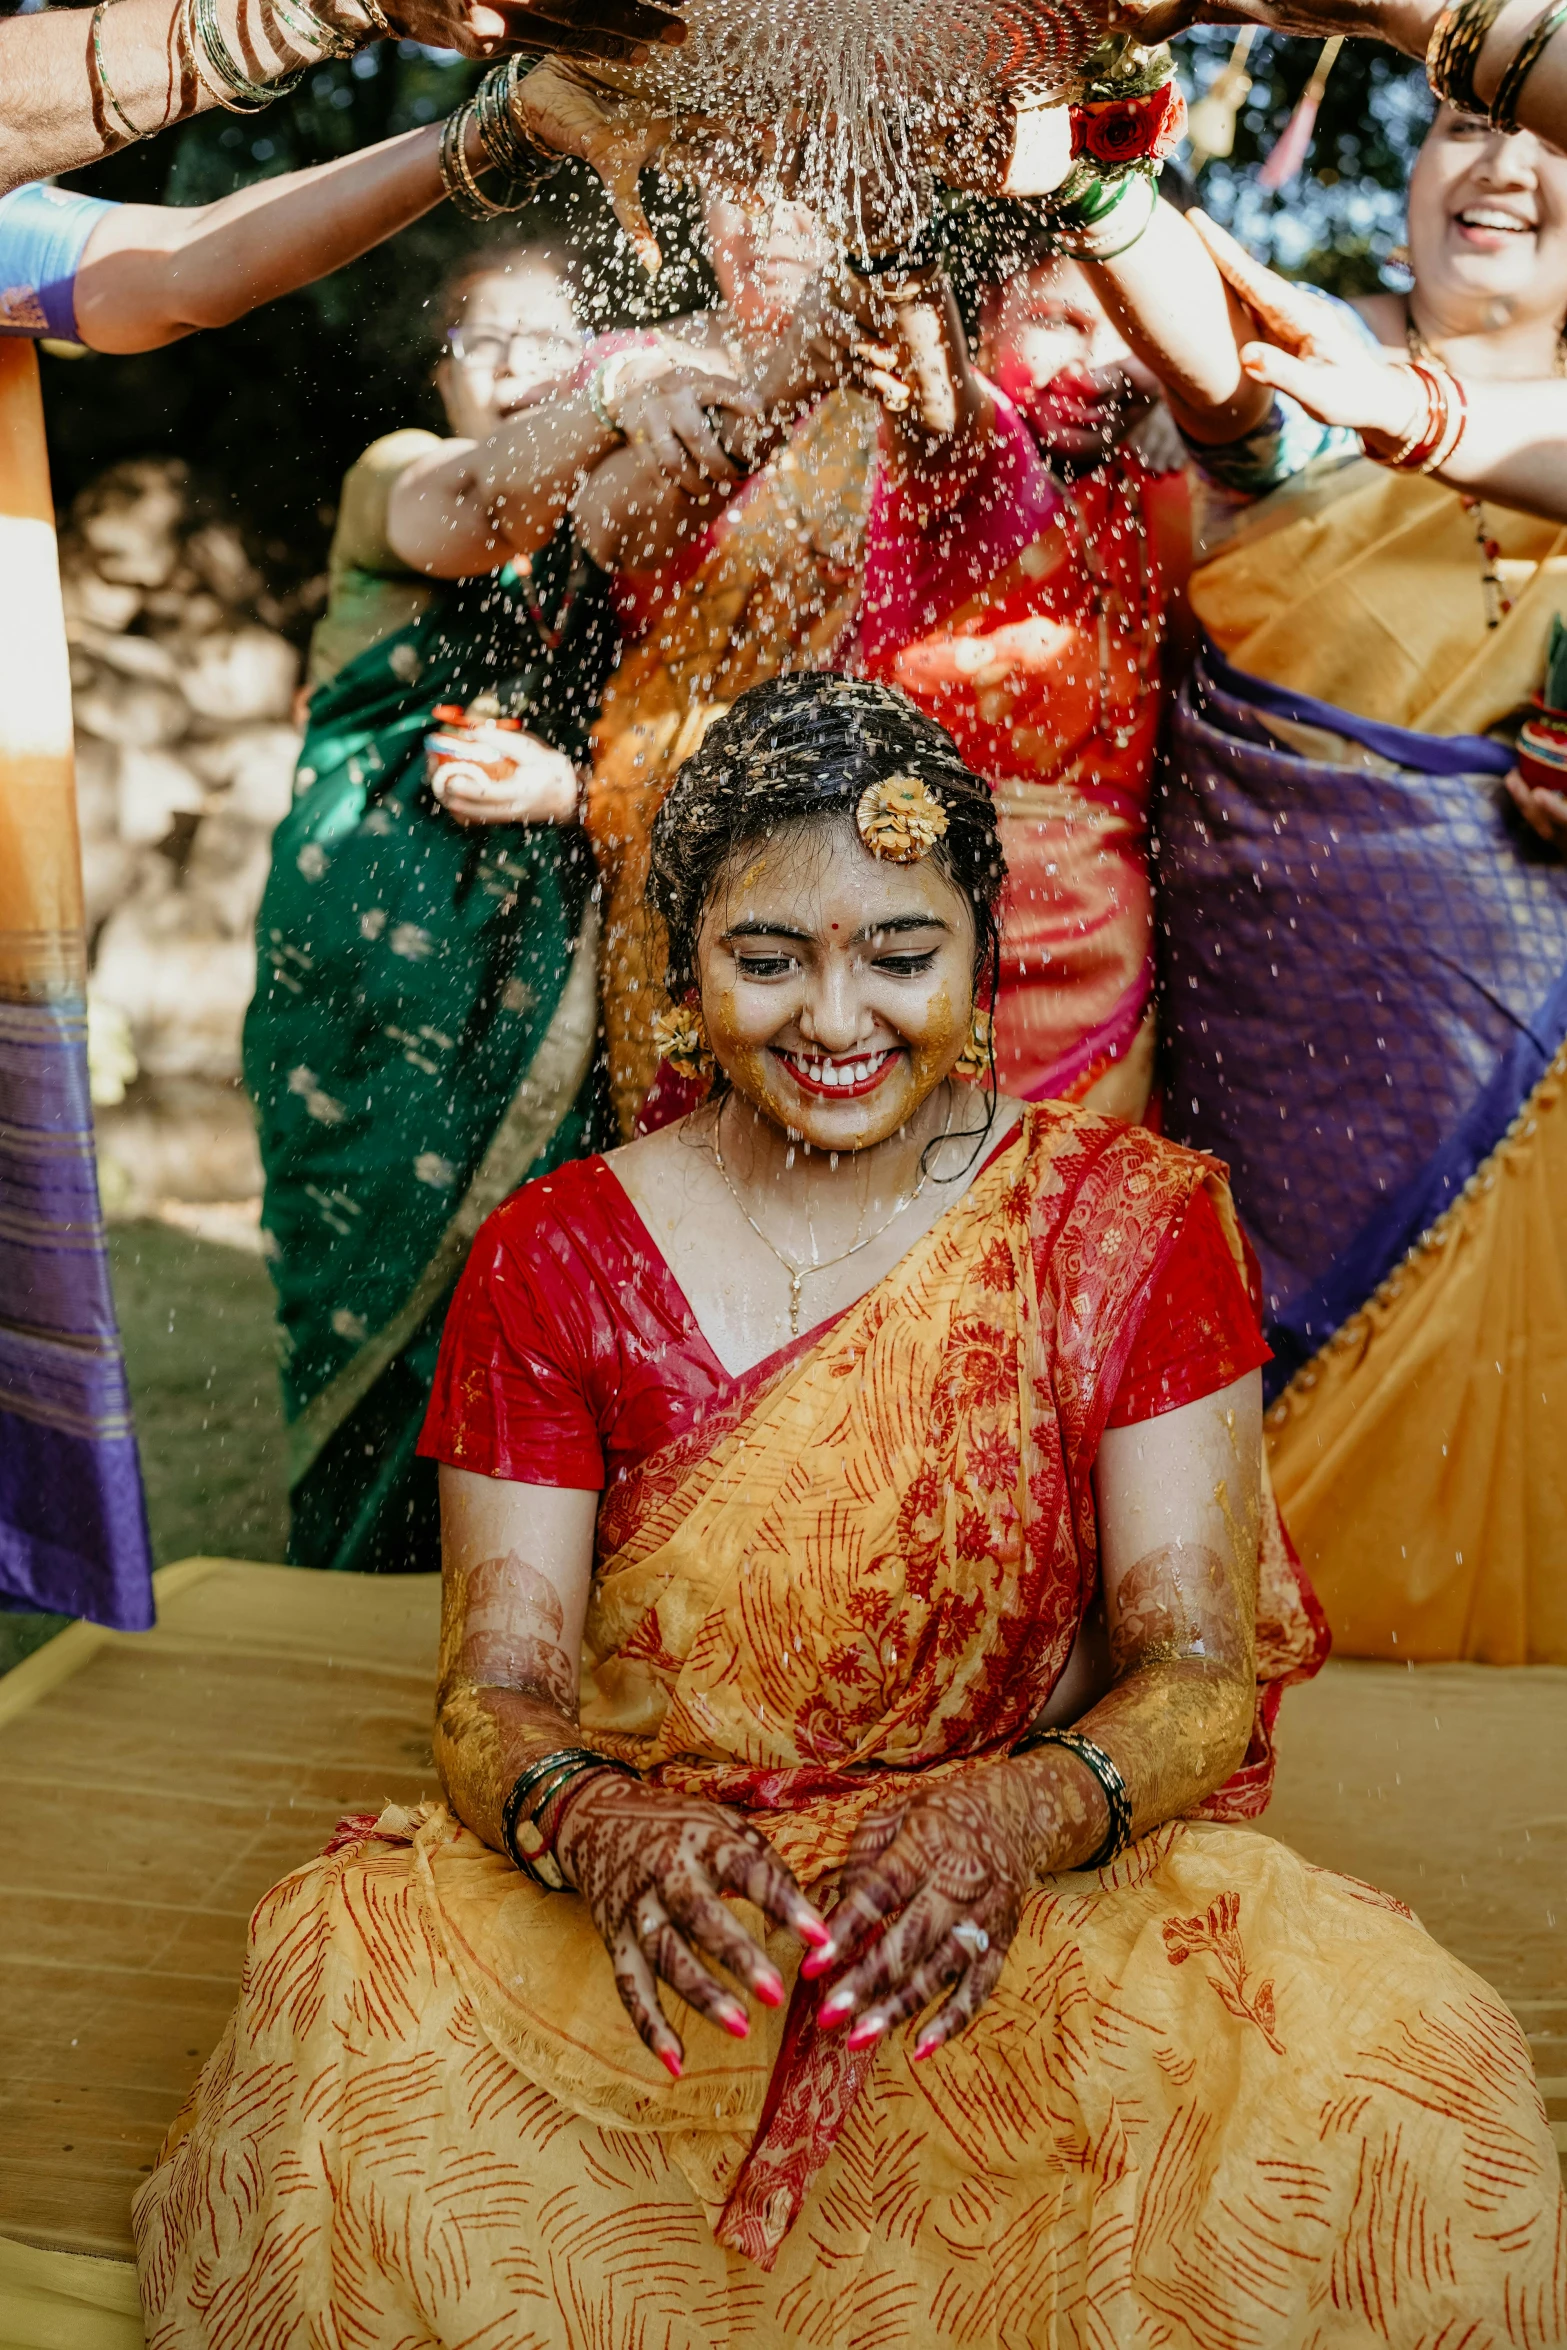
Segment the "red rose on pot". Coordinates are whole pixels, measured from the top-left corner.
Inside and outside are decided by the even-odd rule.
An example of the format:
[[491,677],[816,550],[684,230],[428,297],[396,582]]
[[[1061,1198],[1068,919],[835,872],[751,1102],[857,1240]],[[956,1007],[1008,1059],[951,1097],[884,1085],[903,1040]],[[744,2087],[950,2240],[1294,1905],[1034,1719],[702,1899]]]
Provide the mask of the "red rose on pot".
[[1073,156],[1088,155],[1093,161],[1110,166],[1162,161],[1173,154],[1185,132],[1187,108],[1179,83],[1172,78],[1158,89],[1137,97],[1081,104],[1071,109]]

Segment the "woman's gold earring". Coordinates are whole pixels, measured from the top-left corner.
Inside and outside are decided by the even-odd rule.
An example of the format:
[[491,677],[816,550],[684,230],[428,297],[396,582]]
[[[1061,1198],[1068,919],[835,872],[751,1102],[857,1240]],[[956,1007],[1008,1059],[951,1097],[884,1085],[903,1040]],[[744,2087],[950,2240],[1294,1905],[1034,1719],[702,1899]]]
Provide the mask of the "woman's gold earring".
[[962,1051],[954,1067],[953,1074],[966,1080],[981,1081],[991,1074],[993,1043],[993,1019],[990,1011],[976,1005],[972,1014],[969,1032]]
[[715,1065],[699,1005],[680,1004],[654,1016],[652,1032],[654,1045],[661,1059],[683,1077],[694,1081],[708,1079],[714,1074]]

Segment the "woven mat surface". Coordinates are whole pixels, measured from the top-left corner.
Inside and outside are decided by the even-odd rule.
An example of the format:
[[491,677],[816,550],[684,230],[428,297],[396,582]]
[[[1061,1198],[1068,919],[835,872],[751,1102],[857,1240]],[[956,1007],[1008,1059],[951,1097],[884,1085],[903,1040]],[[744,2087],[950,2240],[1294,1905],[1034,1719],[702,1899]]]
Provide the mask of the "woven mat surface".
[[[428,1734],[438,1613],[437,1577],[366,1579],[230,1562],[191,1561],[162,1572],[159,1629],[137,1639],[74,1629],[0,1681],[0,1779],[8,1828],[0,1849],[0,2224],[7,2236],[58,2249],[129,2258],[128,2202],[232,2003],[251,1906],[279,1876],[321,1848],[339,1814],[435,1792]],[[1310,1858],[1393,1890],[1512,2003],[1534,2047],[1560,2145],[1567,2148],[1567,1670],[1347,1664],[1284,1699],[1279,1792],[1266,1827]]]

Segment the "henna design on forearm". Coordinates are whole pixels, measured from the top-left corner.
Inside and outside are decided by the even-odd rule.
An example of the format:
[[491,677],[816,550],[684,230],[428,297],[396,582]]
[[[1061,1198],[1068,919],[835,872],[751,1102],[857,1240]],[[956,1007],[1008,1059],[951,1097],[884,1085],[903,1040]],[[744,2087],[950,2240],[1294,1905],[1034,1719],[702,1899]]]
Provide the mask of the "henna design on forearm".
[[515,1552],[485,1561],[469,1572],[461,1644],[457,1659],[457,1674],[475,1685],[537,1692],[550,1698],[567,1716],[576,1712],[578,1675],[576,1665],[561,1642],[564,1610],[550,1582]]
[[[711,1974],[704,1958],[726,1969],[768,2005],[781,2002],[784,1986],[772,1961],[725,1907],[720,1894],[740,1894],[809,1943],[820,1942],[826,1929],[764,1837],[736,1816],[701,1798],[671,1794],[609,1771],[574,1778],[539,1819],[567,1879],[584,1897],[612,1958],[618,1991],[641,2038],[677,2078],[683,2051],[659,2004],[656,1981],[662,1979],[693,2007],[738,2037],[748,2032],[745,2004]],[[435,1740],[446,1793],[459,1817],[494,1848],[503,1849],[502,1817],[507,1794],[526,1765],[578,1740],[578,1672],[559,1640],[565,1622],[559,1596],[547,1579],[514,1551],[467,1568],[447,1560]]]
[[[965,2027],[993,1988],[1029,1892],[1040,1876],[1079,1865],[1101,1846],[1109,1824],[1104,1794],[1092,1772],[1068,1751],[1047,1746],[1004,1762],[980,1764],[899,1809],[866,1821],[848,1859],[828,1947],[806,1959],[803,1971],[814,1976],[853,1962],[818,2011],[825,2026],[849,2025],[852,2044],[862,2046],[924,2008],[945,1986],[955,1986],[915,2046],[920,2059]],[[1110,1618],[1111,1689],[1074,1724],[1112,1756],[1130,1792],[1136,1834],[1187,1810],[1234,1768],[1244,1751],[1254,1705],[1254,1530],[1237,1529],[1229,1560],[1206,1543],[1166,1543],[1151,1549],[1118,1578]],[[890,1920],[870,1951],[864,1946]]]
[[1228,1560],[1209,1545],[1167,1543],[1138,1558],[1120,1579],[1109,1635],[1116,1684],[1076,1726],[1110,1752],[1131,1794],[1135,1834],[1187,1811],[1235,1768],[1245,1750],[1255,1707],[1254,1567],[1239,1540]]
[[564,1622],[558,1596],[546,1579],[514,1552],[468,1568],[446,1561],[434,1739],[436,1758],[447,1795],[459,1817],[487,1842],[502,1849],[502,1812],[509,1789],[526,1764],[577,1740],[577,1671],[559,1636]]

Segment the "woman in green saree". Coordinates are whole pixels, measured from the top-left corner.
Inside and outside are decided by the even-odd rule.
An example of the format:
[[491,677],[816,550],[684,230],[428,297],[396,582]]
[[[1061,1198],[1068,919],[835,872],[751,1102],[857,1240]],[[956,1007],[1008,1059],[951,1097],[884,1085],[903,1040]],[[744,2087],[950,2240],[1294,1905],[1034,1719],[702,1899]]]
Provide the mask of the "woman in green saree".
[[[579,538],[569,507],[581,482],[632,430],[687,432],[712,467],[727,466],[679,369],[620,389],[611,426],[576,383],[584,348],[560,262],[538,247],[499,257],[455,288],[440,383],[456,439],[403,431],[374,444],[346,479],[294,806],[280,827],[258,922],[259,982],[245,1030],[245,1078],[256,1107],[266,1180],[263,1226],[278,1298],[294,1562],[326,1568],[399,1572],[437,1559],[435,1473],[414,1454],[450,1292],[480,1221],[517,1184],[606,1139],[599,1053],[593,856],[576,819],[575,779],[617,643],[606,573]],[[426,775],[433,712],[483,697],[526,730],[511,737],[522,759],[512,783],[435,796]],[[453,465],[476,478],[465,530],[441,534]]]

